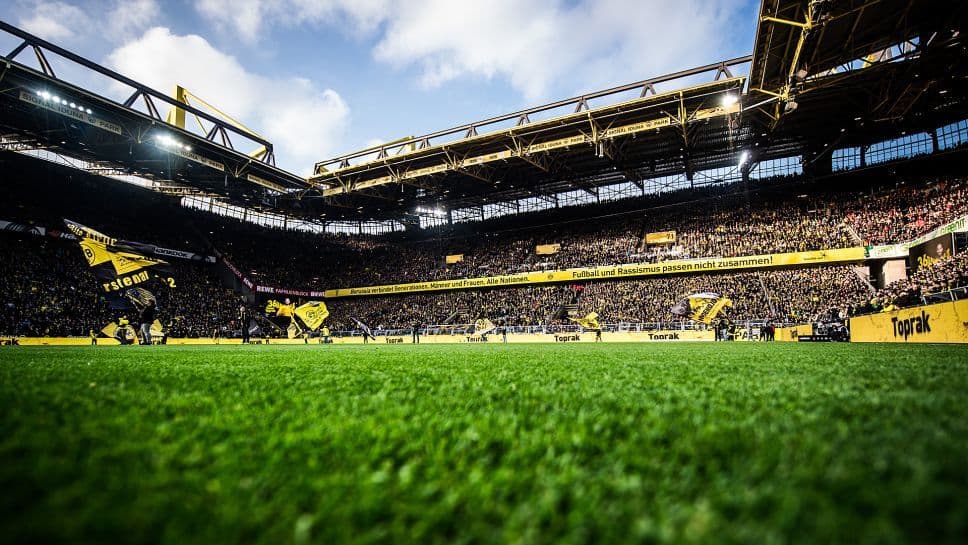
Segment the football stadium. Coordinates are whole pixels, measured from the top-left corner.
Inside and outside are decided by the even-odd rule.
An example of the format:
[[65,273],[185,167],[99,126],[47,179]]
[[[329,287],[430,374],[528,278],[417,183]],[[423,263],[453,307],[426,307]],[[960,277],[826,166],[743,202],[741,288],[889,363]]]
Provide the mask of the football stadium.
[[245,125],[217,96],[198,96],[187,82],[161,90],[81,54],[68,34],[0,21],[0,249],[0,542],[13,543],[964,543],[968,531],[968,59],[963,5],[923,0],[760,0],[744,23],[754,45],[747,55],[727,59],[710,50],[705,64],[663,74],[629,73],[627,83],[502,114],[463,102],[464,124],[332,156],[321,153],[303,174],[276,160],[288,150]]

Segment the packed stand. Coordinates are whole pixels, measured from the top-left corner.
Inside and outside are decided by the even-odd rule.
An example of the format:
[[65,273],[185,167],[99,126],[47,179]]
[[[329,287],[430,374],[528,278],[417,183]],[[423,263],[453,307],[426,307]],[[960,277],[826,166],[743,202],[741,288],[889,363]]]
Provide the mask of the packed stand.
[[[858,315],[886,311],[923,304],[926,296],[932,295],[968,287],[968,252],[964,252],[942,259],[928,267],[921,267],[907,278],[893,282],[870,296],[856,298],[852,301],[851,314]],[[954,293],[954,297],[965,298],[965,293]]]
[[602,321],[610,323],[647,323],[681,321],[681,317],[672,314],[671,309],[682,297],[695,292],[715,292],[729,297],[734,304],[728,313],[735,320],[751,320],[766,319],[779,322],[812,321],[834,309],[844,312],[856,298],[870,295],[871,289],[850,266],[832,266],[807,269],[675,276],[571,285],[537,286],[502,289],[336,299],[329,302],[331,316],[328,325],[332,330],[355,329],[354,317],[374,329],[407,329],[419,323],[423,326],[472,322],[481,317],[503,325],[516,326],[569,323],[564,313],[569,305],[580,316],[595,311]]
[[902,185],[880,193],[848,202],[845,207],[845,219],[866,243],[876,245],[910,241],[938,227],[968,214],[968,179],[950,179],[928,184],[906,186]]
[[[134,321],[136,313],[110,310],[107,302],[99,291],[99,282],[91,271],[76,243],[31,235],[0,234],[0,252],[10,258],[0,261],[0,297],[3,307],[0,317],[0,336],[88,336],[91,331],[98,332],[106,325],[125,314]],[[172,260],[177,286],[174,290],[161,286],[151,290],[158,302],[160,322],[170,327],[169,337],[194,337],[211,336],[214,331],[231,323],[239,297],[221,286],[208,265],[179,262]]]
[[[210,234],[213,243],[259,284],[314,289],[428,281],[509,274],[531,271],[708,257],[727,257],[851,247],[869,243],[904,242],[967,213],[964,182],[928,182],[914,187],[884,188],[873,193],[859,189],[836,192],[812,191],[812,198],[797,194],[799,187],[760,195],[747,204],[742,194],[723,194],[722,187],[693,191],[694,201],[669,206],[675,198],[666,194],[637,203],[647,208],[633,212],[583,216],[579,206],[576,219],[565,219],[564,211],[551,211],[486,223],[436,228],[417,235],[347,236],[289,233],[234,223],[199,229]],[[676,244],[648,246],[643,239],[647,232],[676,230]],[[535,255],[536,245],[561,244],[557,254]],[[445,255],[462,254],[460,263],[445,264]],[[908,218],[895,226],[889,218]]]
[[[907,241],[968,212],[968,182],[961,179],[877,186],[878,180],[838,181],[836,189],[787,179],[756,181],[746,193],[735,184],[682,190],[627,200],[556,209],[492,219],[481,223],[455,224],[415,232],[372,235],[316,234],[270,228],[179,206],[175,199],[104,178],[83,175],[61,167],[48,167],[56,171],[44,177],[13,177],[8,184],[10,198],[0,202],[0,218],[62,230],[61,218],[66,216],[116,236],[209,255],[217,253],[233,263],[248,279],[258,285],[309,290],[498,275],[529,271],[706,257],[724,257],[848,247],[865,244]],[[648,232],[676,230],[676,244],[648,245],[642,240]],[[536,255],[535,247],[544,244],[561,244],[554,255]],[[459,263],[445,264],[445,255],[463,254]]]

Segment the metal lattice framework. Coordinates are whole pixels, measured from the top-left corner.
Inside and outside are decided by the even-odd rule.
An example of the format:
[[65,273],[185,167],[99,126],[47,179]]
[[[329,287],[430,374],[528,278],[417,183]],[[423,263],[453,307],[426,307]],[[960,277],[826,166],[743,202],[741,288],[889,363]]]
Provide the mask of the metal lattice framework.
[[[728,148],[718,158],[712,148],[739,136],[737,119],[744,78],[732,74],[751,60],[747,56],[568,99],[397,142],[318,163],[311,179],[333,203],[372,209],[374,202],[408,204],[421,196],[444,197],[451,206],[481,205],[528,197],[551,198],[558,192],[577,189],[594,194],[601,185],[625,180],[639,185],[646,176],[700,170],[727,161]],[[672,91],[657,92],[657,86],[707,76],[710,82]],[[701,157],[691,155],[698,149],[705,150]]]
[[[92,163],[105,164],[117,171],[164,182],[168,186],[183,186],[253,205],[268,204],[289,199],[291,193],[309,190],[305,179],[276,167],[273,143],[224,118],[155,90],[85,58],[1,21],[0,31],[21,40],[12,51],[0,58],[0,79],[4,84],[0,90],[0,126],[5,142],[15,142],[19,149],[47,150]],[[130,89],[126,99],[115,101],[73,84],[57,76],[54,65],[63,62],[70,73],[103,78],[113,86]],[[207,131],[197,132],[170,122],[167,109],[182,116],[188,113],[208,127]],[[255,148],[257,153],[247,153],[238,147]],[[28,66],[34,60],[37,67]]]

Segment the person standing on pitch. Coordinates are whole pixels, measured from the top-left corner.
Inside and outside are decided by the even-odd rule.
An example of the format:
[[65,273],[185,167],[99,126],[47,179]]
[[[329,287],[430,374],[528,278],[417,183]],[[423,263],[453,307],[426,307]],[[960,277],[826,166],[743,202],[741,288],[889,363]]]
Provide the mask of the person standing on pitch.
[[415,323],[412,328],[412,340],[413,344],[420,344],[420,331],[421,323]]
[[142,344],[147,345],[151,345],[151,335],[150,328],[156,317],[156,308],[155,303],[152,299],[142,310],[140,316],[140,325]]
[[243,304],[239,307],[237,316],[241,331],[242,344],[247,344],[250,342],[249,323],[246,306]]

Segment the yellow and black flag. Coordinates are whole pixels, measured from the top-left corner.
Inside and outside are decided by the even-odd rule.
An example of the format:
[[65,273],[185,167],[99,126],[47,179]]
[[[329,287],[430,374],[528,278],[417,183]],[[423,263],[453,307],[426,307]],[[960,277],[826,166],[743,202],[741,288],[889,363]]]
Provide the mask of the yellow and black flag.
[[101,291],[112,306],[119,309],[144,306],[149,302],[154,300],[154,296],[144,287],[150,280],[159,279],[170,288],[174,288],[176,284],[170,264],[165,261],[143,255],[152,246],[134,242],[119,240],[72,221],[64,219],[68,229],[79,238],[79,244],[88,263],[101,285]]
[[597,312],[589,312],[587,315],[581,318],[569,318],[569,320],[577,323],[586,329],[593,330],[600,330],[601,326],[599,320],[599,316]]
[[325,319],[329,316],[329,312],[325,303],[317,301],[310,301],[294,309],[293,314],[299,318],[307,327],[310,331],[316,331],[322,324]]
[[688,317],[692,320],[704,323],[709,324],[720,314],[725,307],[732,307],[732,301],[727,297],[716,293],[706,292],[690,294],[678,302],[671,310],[673,314],[684,317]]
[[496,325],[492,321],[487,318],[480,318],[474,322],[474,335],[485,335],[496,329]]

